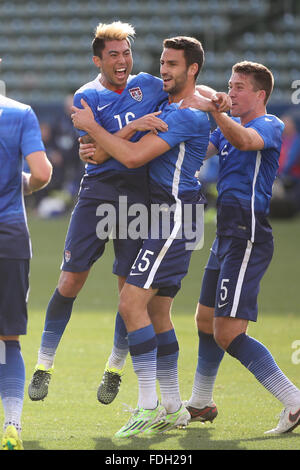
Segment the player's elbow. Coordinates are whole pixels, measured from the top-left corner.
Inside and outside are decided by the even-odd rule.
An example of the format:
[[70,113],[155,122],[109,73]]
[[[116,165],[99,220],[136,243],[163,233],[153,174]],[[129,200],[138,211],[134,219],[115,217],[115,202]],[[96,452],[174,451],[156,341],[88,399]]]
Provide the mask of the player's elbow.
[[125,157],[123,163],[128,169],[133,169],[137,168],[142,165],[141,162],[141,157],[137,149],[135,150],[133,150],[129,149],[124,156],[124,153],[123,156]]
[[263,148],[264,144],[260,137],[259,139],[254,135],[250,133],[243,133],[245,134],[241,135],[236,144],[235,147],[236,148],[241,151],[253,151],[260,150]]
[[241,142],[237,142],[234,146],[237,150],[244,151],[250,150],[249,149],[249,145],[248,143],[244,141],[239,141]]
[[128,159],[125,165],[128,169],[134,169],[139,167],[140,165],[136,159],[135,158],[131,158],[129,159]]
[[49,160],[47,160],[42,164],[44,165],[37,166],[33,169],[31,169],[31,174],[35,182],[37,187],[43,187],[47,185],[50,181],[52,176],[53,169],[52,165]]

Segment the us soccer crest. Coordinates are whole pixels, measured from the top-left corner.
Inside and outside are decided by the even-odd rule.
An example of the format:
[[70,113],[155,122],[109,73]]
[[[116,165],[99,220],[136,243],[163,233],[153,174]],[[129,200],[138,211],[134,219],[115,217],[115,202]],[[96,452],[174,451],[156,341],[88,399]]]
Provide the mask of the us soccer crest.
[[71,251],[67,250],[65,250],[65,261],[68,263],[70,261],[71,257]]
[[132,98],[139,102],[141,101],[143,97],[142,90],[141,91],[140,87],[135,87],[137,88],[133,88],[129,89],[130,94]]

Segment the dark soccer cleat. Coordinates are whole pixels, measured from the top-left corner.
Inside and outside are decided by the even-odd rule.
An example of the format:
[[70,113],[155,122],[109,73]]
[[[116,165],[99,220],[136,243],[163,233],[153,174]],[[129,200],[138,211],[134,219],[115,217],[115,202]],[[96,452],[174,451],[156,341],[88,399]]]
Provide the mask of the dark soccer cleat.
[[48,388],[51,377],[53,370],[53,368],[46,370],[43,365],[38,365],[35,369],[33,376],[28,388],[28,393],[31,400],[36,401],[43,400],[47,396],[48,392]]
[[190,422],[200,421],[203,422],[209,421],[212,422],[216,417],[218,415],[218,411],[216,405],[212,402],[210,405],[200,409],[191,406],[186,403],[186,407],[189,412],[191,416],[191,418]]
[[110,404],[114,400],[118,393],[121,382],[121,377],[123,370],[113,368],[109,368],[107,362],[103,375],[102,380],[98,388],[97,395],[98,401],[104,404]]

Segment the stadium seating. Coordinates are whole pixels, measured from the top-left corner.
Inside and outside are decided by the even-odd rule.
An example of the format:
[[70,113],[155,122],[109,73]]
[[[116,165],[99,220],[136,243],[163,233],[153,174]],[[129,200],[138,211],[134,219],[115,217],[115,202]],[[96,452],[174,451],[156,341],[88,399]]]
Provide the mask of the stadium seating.
[[272,99],[275,103],[290,99],[292,81],[300,77],[300,11],[294,11],[295,0],[290,2],[290,9],[284,6],[285,2],[266,0],[169,0],[165,1],[155,0],[111,0],[107,1],[91,0],[29,0],[7,0],[0,3],[0,56],[3,60],[1,67],[1,78],[6,82],[7,94],[22,101],[61,102],[65,96],[95,76],[97,72],[91,60],[91,43],[96,25],[100,22],[109,22],[120,19],[135,25],[137,36],[133,46],[135,61],[134,72],[145,71],[159,75],[159,56],[164,37],[183,34],[196,37],[203,42],[206,52],[206,62],[199,81],[225,91],[233,63],[246,59],[262,62],[271,68],[276,78],[276,85]]

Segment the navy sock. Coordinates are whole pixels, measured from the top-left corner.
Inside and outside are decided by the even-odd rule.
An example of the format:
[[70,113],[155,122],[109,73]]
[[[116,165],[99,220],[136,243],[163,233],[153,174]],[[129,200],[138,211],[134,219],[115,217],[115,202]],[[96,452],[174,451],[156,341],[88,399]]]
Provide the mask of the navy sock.
[[293,405],[300,402],[300,392],[281,371],[268,349],[263,344],[244,333],[242,333],[233,340],[227,349],[228,353],[240,361],[255,377],[264,387],[286,406]]
[[119,312],[117,313],[115,321],[114,342],[111,354],[109,358],[109,368],[123,369],[129,351],[127,330],[124,322]]
[[150,325],[128,333],[128,342],[134,370],[138,379],[139,389],[138,408],[152,409],[156,408],[157,404],[156,381],[157,348],[157,339],[152,323]]
[[208,334],[198,330],[199,343],[198,350],[198,360],[194,380],[192,395],[189,401],[190,405],[200,409],[210,404],[213,400],[213,390],[219,367],[224,355],[224,350],[219,347],[214,338],[213,334]]
[[62,296],[57,288],[49,302],[46,314],[45,324],[40,347],[38,360],[38,364],[43,364],[48,369],[53,365],[55,353],[62,336],[71,316],[74,301],[76,297],[72,298]]
[[157,351],[157,378],[160,386],[161,398],[161,403],[166,409],[168,413],[174,413],[180,408],[181,402],[178,379],[178,365],[179,347],[174,328],[170,330],[156,335],[158,344]]

